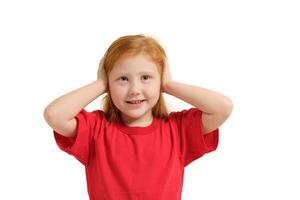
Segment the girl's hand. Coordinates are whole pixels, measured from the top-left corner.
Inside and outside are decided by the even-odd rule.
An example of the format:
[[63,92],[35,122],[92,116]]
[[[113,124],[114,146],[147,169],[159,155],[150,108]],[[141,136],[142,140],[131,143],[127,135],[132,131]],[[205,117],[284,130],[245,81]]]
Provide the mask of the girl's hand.
[[173,81],[170,70],[169,65],[169,63],[167,57],[166,57],[164,61],[163,74],[163,78],[162,82],[163,92],[167,92],[166,88],[168,83],[169,83]]
[[106,86],[105,91],[106,93],[107,91],[107,83],[108,81],[106,73],[104,68],[104,64],[103,64],[106,57],[107,51],[104,56],[102,58],[99,64],[97,75],[97,80],[99,80],[103,81],[104,85]]

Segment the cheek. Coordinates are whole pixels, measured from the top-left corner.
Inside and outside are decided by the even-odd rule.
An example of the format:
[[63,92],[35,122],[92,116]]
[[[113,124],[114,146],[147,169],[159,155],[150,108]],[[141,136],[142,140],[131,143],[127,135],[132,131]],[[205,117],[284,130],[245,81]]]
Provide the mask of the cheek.
[[149,88],[148,93],[152,96],[157,96],[157,95],[159,92],[159,88],[154,87],[150,87],[152,88]]
[[121,100],[119,99],[123,98],[125,90],[124,89],[124,88],[116,86],[110,86],[109,88],[111,96],[114,100]]
[[149,87],[147,91],[147,93],[149,96],[150,98],[150,96],[154,99],[158,99],[160,94],[160,87],[158,86],[152,86],[154,87]]

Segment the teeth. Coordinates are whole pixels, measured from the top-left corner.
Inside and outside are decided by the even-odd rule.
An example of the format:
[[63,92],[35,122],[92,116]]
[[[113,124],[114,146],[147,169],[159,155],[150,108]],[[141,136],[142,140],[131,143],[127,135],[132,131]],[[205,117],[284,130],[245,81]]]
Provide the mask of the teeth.
[[143,102],[141,101],[143,100],[139,100],[137,101],[130,101],[130,103],[135,104]]
[[132,103],[136,104],[142,102],[140,101],[132,101]]

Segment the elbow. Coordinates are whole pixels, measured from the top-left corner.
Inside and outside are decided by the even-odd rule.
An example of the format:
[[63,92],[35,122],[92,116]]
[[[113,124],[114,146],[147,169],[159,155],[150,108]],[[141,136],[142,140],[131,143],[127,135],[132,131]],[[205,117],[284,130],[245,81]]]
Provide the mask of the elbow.
[[43,114],[44,119],[48,122],[50,121],[51,117],[51,115],[48,109],[46,109],[48,108],[44,109]]
[[47,122],[52,121],[53,117],[54,116],[52,111],[47,107],[46,107],[43,112],[43,116],[44,118]]
[[225,106],[224,107],[224,112],[226,116],[230,116],[233,110],[233,103],[229,98],[228,101],[227,101]]

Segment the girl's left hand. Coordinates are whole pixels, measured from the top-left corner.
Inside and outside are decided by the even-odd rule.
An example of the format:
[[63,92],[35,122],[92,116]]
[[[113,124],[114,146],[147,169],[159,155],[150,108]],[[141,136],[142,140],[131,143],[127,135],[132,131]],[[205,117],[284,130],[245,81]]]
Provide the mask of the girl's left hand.
[[166,57],[164,61],[163,74],[163,78],[162,82],[163,92],[166,92],[166,85],[172,81],[173,81],[170,70],[169,65],[169,63],[167,57]]

